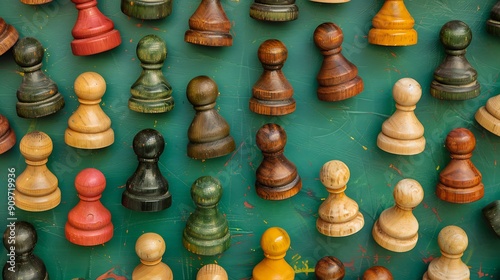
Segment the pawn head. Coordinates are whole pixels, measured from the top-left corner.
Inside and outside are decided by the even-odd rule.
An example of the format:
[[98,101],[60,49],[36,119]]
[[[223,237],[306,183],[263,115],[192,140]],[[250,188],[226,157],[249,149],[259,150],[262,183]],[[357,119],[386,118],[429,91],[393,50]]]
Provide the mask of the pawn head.
[[197,76],[188,83],[186,91],[187,97],[190,103],[194,106],[201,106],[211,104],[215,102],[219,93],[218,87],[214,80],[207,76]]
[[467,248],[468,244],[468,238],[466,232],[458,226],[451,225],[446,227],[441,230],[438,236],[438,244],[442,252],[447,254],[461,256]]
[[412,209],[420,204],[424,197],[424,192],[422,187],[418,181],[411,179],[404,179],[399,181],[394,188],[393,194],[396,204],[401,207],[407,209]]
[[350,178],[350,171],[346,164],[341,161],[337,160],[333,160],[324,164],[320,172],[320,180],[325,187],[331,189],[341,189],[345,187]]
[[422,89],[420,84],[415,80],[411,78],[402,78],[395,83],[393,87],[393,97],[396,103],[400,105],[407,106],[415,106],[420,99],[422,95]]
[[284,129],[280,125],[272,123],[269,123],[262,126],[258,131],[256,135],[256,144],[261,151],[268,153],[273,153],[278,152],[283,150],[286,144],[287,140],[287,135]]
[[103,77],[99,74],[95,72],[84,72],[77,77],[74,83],[74,88],[75,92],[79,99],[88,100],[100,100],[104,94],[106,90],[106,83]]
[[165,141],[161,133],[156,130],[152,129],[144,129],[136,134],[133,140],[133,149],[138,158],[153,159],[157,158],[163,153],[165,145]]
[[140,236],[136,241],[135,250],[142,263],[146,265],[154,265],[160,262],[164,253],[166,249],[166,245],[164,240],[158,233],[145,233]]
[[272,259],[280,259],[285,257],[286,253],[289,248],[291,243],[290,238],[288,234],[284,229],[277,227],[271,227],[264,232],[261,238],[261,242],[260,243],[262,248],[264,252],[265,257]]
[[20,144],[20,151],[23,156],[28,160],[33,161],[42,161],[47,159],[52,152],[53,148],[53,143],[50,137],[46,133],[39,131],[34,131],[27,134],[21,139]]
[[393,276],[391,272],[386,268],[382,266],[373,266],[366,270],[364,274],[362,279],[365,280],[393,280]]
[[217,204],[221,199],[223,190],[221,184],[219,180],[213,177],[209,176],[204,176],[199,178],[192,184],[191,189],[191,196],[195,204],[199,206],[213,206]]
[[196,280],[227,280],[228,278],[227,272],[226,272],[224,268],[216,264],[207,264],[202,267],[198,272],[196,278]]
[[447,136],[445,141],[445,145],[449,152],[453,154],[458,154],[462,155],[471,153],[474,149],[476,144],[476,140],[472,132],[465,128],[456,128],[451,131]]
[[[3,237],[3,243],[5,248],[15,247],[15,254],[20,255],[32,252],[37,242],[37,233],[34,227],[31,223],[23,221],[16,221],[13,226],[9,225],[4,232]],[[15,244],[12,244],[11,238],[14,238]],[[9,249],[6,250],[10,251]]]
[[137,45],[136,52],[138,58],[142,63],[149,64],[160,64],[164,62],[167,56],[167,48],[164,40],[159,37],[155,35],[150,34],[145,36],[139,41]]
[[340,47],[343,41],[343,32],[339,26],[331,22],[326,22],[319,25],[315,30],[313,36],[314,41],[317,47],[321,50],[326,51],[334,49]]
[[37,65],[41,63],[44,55],[44,51],[43,47],[40,42],[36,39],[32,37],[26,37],[18,40],[13,49],[13,53],[15,61],[19,66],[24,67],[29,67]]
[[344,278],[345,274],[345,268],[343,264],[340,260],[335,257],[331,256],[325,256],[319,260],[316,264],[315,269],[315,273],[316,279],[321,280],[340,280]]
[[446,23],[442,26],[440,33],[440,39],[445,48],[451,50],[462,50],[468,47],[471,42],[472,38],[472,32],[468,25],[461,21],[457,20],[453,20]]
[[97,169],[93,168],[86,168],[79,172],[75,179],[75,187],[78,194],[85,197],[89,198],[96,197],[100,197],[105,188],[106,184],[106,180],[102,172]]
[[261,62],[266,65],[282,65],[286,61],[288,53],[286,46],[280,41],[276,39],[270,39],[263,42],[260,46],[258,50],[258,57]]

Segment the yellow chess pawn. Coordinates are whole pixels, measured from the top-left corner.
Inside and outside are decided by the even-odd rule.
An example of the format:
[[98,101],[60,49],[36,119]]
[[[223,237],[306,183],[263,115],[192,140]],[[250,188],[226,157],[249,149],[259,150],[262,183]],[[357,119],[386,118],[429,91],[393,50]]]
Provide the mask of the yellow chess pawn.
[[271,227],[264,232],[261,238],[261,246],[264,252],[264,259],[254,267],[252,274],[252,280],[267,280],[271,279],[276,280],[293,280],[295,276],[294,270],[284,259],[291,242],[288,234],[284,229],[277,227]]
[[369,43],[377,45],[390,46],[401,46],[416,45],[418,38],[417,33],[415,29],[413,29],[415,21],[406,8],[403,0],[386,0],[382,7],[372,20],[373,28],[369,31],[368,38]]

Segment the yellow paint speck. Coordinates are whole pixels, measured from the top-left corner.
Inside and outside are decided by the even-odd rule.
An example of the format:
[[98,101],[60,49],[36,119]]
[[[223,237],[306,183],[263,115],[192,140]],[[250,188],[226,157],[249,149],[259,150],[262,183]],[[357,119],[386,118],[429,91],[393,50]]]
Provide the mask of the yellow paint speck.
[[363,145],[362,147],[365,151],[369,149],[367,147]]
[[436,168],[436,171],[440,169],[440,168],[439,164]]

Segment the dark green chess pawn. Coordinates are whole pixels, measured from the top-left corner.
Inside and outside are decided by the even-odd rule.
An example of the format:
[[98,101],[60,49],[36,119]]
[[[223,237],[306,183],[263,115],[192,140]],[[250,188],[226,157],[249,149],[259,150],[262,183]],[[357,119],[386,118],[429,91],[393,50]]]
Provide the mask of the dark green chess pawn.
[[471,30],[467,24],[458,20],[452,20],[443,25],[440,32],[440,39],[445,49],[446,55],[445,60],[434,70],[434,79],[431,84],[430,94],[438,99],[453,100],[464,100],[476,97],[480,94],[480,85],[477,81],[477,71],[473,68],[465,57],[466,49],[472,41],[472,34]]
[[155,20],[164,18],[171,14],[172,10],[172,0],[121,0],[121,10],[124,14],[138,19],[149,20]]
[[496,36],[500,36],[500,1],[498,1],[493,7],[490,12],[490,16],[486,24],[486,28],[489,33]]
[[196,209],[190,216],[187,221],[185,229],[183,233],[183,245],[189,251],[196,254],[209,256],[219,254],[223,252],[230,247],[230,234],[226,218],[219,212],[217,205],[222,196],[222,187],[219,180],[210,176],[205,176],[197,179],[191,186],[191,197],[196,205]]
[[16,105],[17,116],[25,118],[38,118],[53,114],[63,108],[65,104],[63,97],[58,91],[58,87],[51,79],[47,77],[41,69],[44,53],[44,49],[40,42],[36,39],[31,37],[27,37],[19,40],[14,47],[13,51],[15,62],[21,67],[24,74],[22,82],[17,91],[17,97],[18,101]]
[[258,20],[265,21],[281,22],[286,21],[291,21],[297,19],[299,12],[298,8],[295,3],[295,0],[255,0],[255,2],[251,5],[250,10],[250,17]]
[[143,113],[161,113],[171,111],[174,107],[174,100],[172,96],[172,90],[171,86],[164,76],[161,68],[167,56],[167,50],[165,42],[159,37],[155,35],[145,35],[138,43],[136,50],[137,56],[141,63],[143,70],[140,76],[137,80],[131,87],[131,92],[132,96],[129,100],[128,105],[131,110]]

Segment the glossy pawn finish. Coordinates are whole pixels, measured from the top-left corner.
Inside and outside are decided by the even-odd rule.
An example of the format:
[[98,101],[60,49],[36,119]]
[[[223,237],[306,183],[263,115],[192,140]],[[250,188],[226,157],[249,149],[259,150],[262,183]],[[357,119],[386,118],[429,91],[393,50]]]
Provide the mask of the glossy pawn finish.
[[[2,275],[2,280],[48,280],[49,276],[43,260],[33,253],[38,238],[36,230],[31,223],[23,221],[18,221],[9,224],[3,234],[3,243],[7,251],[7,255],[10,261],[14,259],[13,264],[9,261],[4,265]],[[14,256],[8,255],[13,254]]]
[[318,210],[318,218],[316,223],[316,227],[319,232],[324,235],[334,237],[342,237],[354,234],[361,230],[364,225],[364,218],[356,201],[348,197],[345,193],[350,176],[350,169],[341,161],[333,160],[324,164],[320,172],[320,180],[329,193],[328,197],[320,206]]
[[362,280],[393,280],[393,276],[391,272],[386,268],[382,266],[373,266],[368,269],[364,272]]
[[207,159],[219,157],[226,155],[235,150],[235,144],[234,140],[230,134],[230,129],[229,125],[216,109],[214,109],[219,92],[217,85],[212,79],[207,76],[199,76],[192,79],[188,84],[186,92],[187,98],[194,108],[196,112],[193,120],[188,130],[188,136],[189,142],[187,146],[187,155],[192,158],[197,159]]
[[164,62],[167,56],[167,48],[165,42],[159,36],[149,34],[143,37],[137,44],[136,53],[143,69],[141,75],[131,87],[131,96],[128,102],[128,106],[131,110],[142,113],[161,113],[171,111],[174,107],[174,100],[172,96],[172,88],[170,84],[163,75],[162,68]]
[[271,227],[263,233],[260,244],[264,254],[265,258],[253,268],[252,277],[253,280],[267,280],[272,279],[289,280],[293,280],[295,276],[294,269],[286,262],[285,258],[287,250],[290,248],[291,243],[289,235],[284,229],[277,227]]
[[476,140],[472,132],[465,128],[455,128],[446,136],[445,145],[450,154],[451,159],[447,165],[440,173],[436,191],[437,197],[445,201],[456,203],[468,203],[476,201],[480,199],[484,196],[484,186],[482,182],[482,175],[471,160],[473,150],[475,150]]
[[4,116],[0,114],[0,155],[6,152],[12,148],[15,145],[16,141],[16,136],[14,131],[11,127],[7,118]]
[[500,236],[500,200],[497,200],[492,202],[487,205],[482,209],[482,213],[490,227],[495,233],[499,238]]
[[52,0],[20,0],[21,3],[29,5],[40,5],[52,2]]
[[382,150],[389,153],[400,155],[413,155],[418,154],[424,151],[426,142],[424,135],[424,127],[417,118],[414,112],[417,103],[420,99],[422,94],[422,89],[419,83],[413,79],[409,78],[402,78],[396,82],[393,87],[392,92],[396,105],[396,111],[382,124],[382,129],[377,138],[377,146]]
[[71,44],[72,53],[77,56],[86,56],[101,53],[113,49],[121,44],[121,39],[119,31],[114,28],[114,24],[111,20],[101,13],[97,6],[97,0],[70,0],[75,4],[78,11],[78,16],[75,24],[72,30],[72,35],[74,39]]
[[48,158],[53,150],[53,144],[51,138],[43,132],[38,131],[34,131],[25,135],[20,142],[20,151],[25,159],[27,165],[25,169],[16,179],[16,188],[14,192],[16,207],[26,211],[35,212],[46,211],[54,208],[61,203],[61,192],[58,186],[58,179],[47,167]]
[[466,23],[458,20],[454,20],[446,23],[442,26],[440,33],[440,40],[444,47],[446,55],[444,60],[435,70],[433,75],[434,79],[431,83],[430,90],[432,96],[438,99],[451,100],[465,100],[477,97],[480,93],[480,85],[477,80],[477,72],[468,61],[465,55],[466,49],[472,41],[472,31]]
[[70,146],[83,149],[97,149],[109,146],[114,142],[114,132],[111,127],[111,121],[99,105],[106,90],[106,83],[103,77],[97,73],[93,72],[85,72],[78,76],[74,83],[74,90],[80,104],[76,111],[72,114],[68,120],[68,127],[65,132],[65,143]]
[[500,36],[500,1],[498,1],[491,9],[489,18],[486,23],[486,28],[487,32],[491,34],[496,36]]
[[133,140],[133,149],[137,157],[139,163],[135,172],[127,181],[125,186],[126,188],[122,195],[122,205],[129,209],[144,212],[155,212],[163,210],[171,206],[172,200],[167,179],[162,175],[158,165],[159,159],[164,150],[165,145],[165,141],[161,133],[153,129],[144,129],[137,133]]
[[232,46],[233,40],[232,36],[230,33],[231,23],[227,17],[219,0],[201,0],[200,4],[195,12],[189,19],[189,28],[185,33],[184,41],[189,43],[213,47],[228,46]]
[[488,99],[485,106],[480,107],[476,113],[475,116],[476,121],[484,128],[494,134],[500,137],[500,95],[496,95]]
[[265,0],[255,0],[250,9],[250,17],[251,17],[257,20],[266,21],[277,22],[292,21],[297,19],[299,15],[299,10],[294,0],[275,0],[271,1]]
[[58,86],[49,78],[45,74],[41,69],[44,55],[44,49],[40,42],[36,39],[31,37],[26,37],[19,40],[14,47],[13,51],[15,62],[22,68],[23,76],[22,82],[17,91],[17,97],[18,101],[16,105],[16,111],[18,116],[24,118],[37,118],[47,116],[55,113],[64,107],[65,103],[63,97],[58,91]]
[[141,235],[136,241],[135,250],[141,262],[132,272],[132,280],[154,279],[157,280],[173,280],[173,273],[169,266],[161,261],[166,250],[166,245],[164,239],[158,234],[149,232]]
[[319,260],[316,264],[315,269],[315,275],[317,280],[342,280],[345,275],[345,268],[343,264],[340,260],[335,257],[331,256],[325,256]]
[[228,275],[224,268],[219,265],[215,264],[207,264],[202,267],[198,272],[196,278],[196,280],[228,280]]
[[363,81],[358,75],[358,71],[357,67],[345,58],[341,52],[342,48],[341,45],[343,41],[343,32],[339,26],[330,22],[320,24],[315,30],[313,37],[315,44],[320,50],[324,58],[320,69],[316,77],[318,83],[317,96],[319,100],[326,101],[339,101],[347,99],[357,95],[363,91],[364,87]]
[[124,14],[138,19],[147,20],[156,20],[165,18],[171,14],[172,10],[172,4],[173,0],[121,0],[121,10]]
[[19,37],[19,35],[16,29],[11,25],[5,22],[5,21],[1,16],[0,18],[0,55],[2,55],[10,49],[17,41]]
[[80,200],[76,206],[69,211],[67,221],[65,227],[65,235],[67,240],[74,244],[82,246],[93,246],[103,244],[112,238],[114,228],[111,219],[111,214],[109,210],[104,207],[100,200],[106,185],[106,180],[101,171],[93,168],[88,168],[79,172],[75,179],[75,187]]
[[369,30],[368,39],[369,43],[377,45],[388,46],[408,46],[417,44],[418,38],[418,34],[414,28],[415,20],[410,14],[405,5],[403,0],[386,0],[382,7],[372,20],[373,28]]

